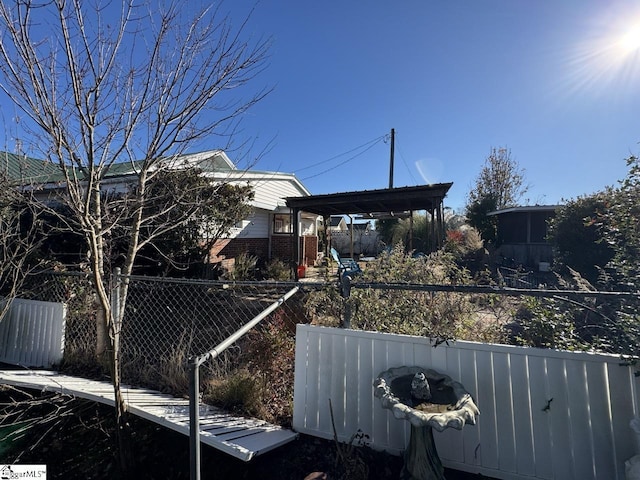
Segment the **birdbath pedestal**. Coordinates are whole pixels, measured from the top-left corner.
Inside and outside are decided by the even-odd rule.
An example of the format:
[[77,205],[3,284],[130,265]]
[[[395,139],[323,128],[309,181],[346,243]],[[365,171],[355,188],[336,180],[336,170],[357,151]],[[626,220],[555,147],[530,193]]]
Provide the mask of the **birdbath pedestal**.
[[409,421],[411,425],[410,441],[405,453],[405,459],[401,479],[430,480],[444,480],[444,469],[438,455],[433,436],[433,429],[440,432],[450,427],[460,430],[466,424],[475,424],[479,411],[470,395],[459,382],[454,381],[448,376],[431,369],[414,366],[403,366],[383,371],[374,382],[374,395],[380,399],[382,407],[390,410],[395,418]]

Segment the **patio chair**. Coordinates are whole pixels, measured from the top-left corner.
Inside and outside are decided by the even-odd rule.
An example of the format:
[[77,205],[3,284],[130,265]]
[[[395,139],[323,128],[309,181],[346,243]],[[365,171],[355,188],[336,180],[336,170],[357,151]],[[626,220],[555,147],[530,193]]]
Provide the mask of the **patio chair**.
[[338,274],[340,278],[342,275],[347,274],[356,275],[362,273],[361,268],[355,260],[351,258],[345,258],[341,257],[337,251],[333,248],[330,249],[332,258],[337,262],[338,266]]

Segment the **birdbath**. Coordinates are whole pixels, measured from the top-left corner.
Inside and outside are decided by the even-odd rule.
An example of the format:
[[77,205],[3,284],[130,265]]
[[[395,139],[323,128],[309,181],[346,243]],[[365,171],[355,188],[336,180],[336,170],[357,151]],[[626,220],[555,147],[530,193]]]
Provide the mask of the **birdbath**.
[[479,411],[470,395],[459,382],[454,381],[448,376],[431,369],[414,366],[403,366],[383,371],[374,382],[374,395],[380,399],[383,408],[390,409],[395,418],[409,421],[411,425],[410,441],[405,453],[404,467],[401,474],[401,479],[431,480],[445,480],[443,467],[438,455],[433,436],[433,429],[440,432],[450,427],[460,430],[466,424],[475,424]]

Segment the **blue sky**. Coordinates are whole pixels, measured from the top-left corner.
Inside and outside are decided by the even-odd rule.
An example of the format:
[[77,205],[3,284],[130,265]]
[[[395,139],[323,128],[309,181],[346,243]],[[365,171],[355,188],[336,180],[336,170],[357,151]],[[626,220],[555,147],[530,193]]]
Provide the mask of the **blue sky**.
[[[258,4],[246,32],[273,37],[269,68],[255,80],[257,86],[272,85],[275,90],[245,116],[243,134],[264,146],[273,139],[271,147],[254,168],[295,173],[313,194],[388,187],[390,144],[381,139],[394,128],[396,132],[394,187],[439,182],[454,182],[445,205],[461,210],[467,193],[492,147],[507,147],[524,171],[531,187],[523,202],[548,205],[603,189],[625,176],[625,157],[638,153],[640,138],[640,53],[633,42],[621,43],[621,39],[640,22],[640,4],[635,1],[570,0],[556,1],[507,0],[459,1],[429,0],[385,1],[263,1]],[[254,4],[252,0],[235,0],[226,6],[239,21]]]
[[[506,147],[525,172],[530,188],[522,203],[551,204],[604,189],[626,176],[625,157],[640,153],[640,3],[636,0],[550,0],[353,0],[314,2],[306,0],[227,0],[222,7],[239,26],[251,9],[255,9],[243,35],[256,39],[270,36],[272,44],[268,66],[250,85],[255,91],[273,86],[273,92],[244,116],[238,145],[246,140],[254,149],[248,157],[229,150],[230,157],[244,167],[264,149],[254,169],[295,173],[313,194],[385,188],[389,185],[390,129],[396,131],[394,187],[453,181],[445,206],[462,210],[466,196],[492,147]],[[1,119],[4,148],[12,149],[12,108],[5,107]],[[218,136],[197,144],[199,150],[220,148]],[[209,0],[184,4],[195,8],[209,4]]]

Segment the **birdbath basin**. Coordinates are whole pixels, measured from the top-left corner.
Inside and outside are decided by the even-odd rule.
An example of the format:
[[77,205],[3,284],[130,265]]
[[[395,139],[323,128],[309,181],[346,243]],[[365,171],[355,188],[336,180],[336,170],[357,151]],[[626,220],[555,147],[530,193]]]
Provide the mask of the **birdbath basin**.
[[433,429],[440,432],[448,428],[462,429],[465,424],[475,424],[479,411],[470,395],[464,388],[462,384],[453,380],[448,376],[431,369],[415,366],[403,366],[383,371],[374,382],[374,395],[381,400],[382,407],[390,410],[395,418],[409,421],[411,425],[410,443],[405,452],[405,463],[400,479],[433,480],[444,480],[444,469],[438,455],[433,436]]

